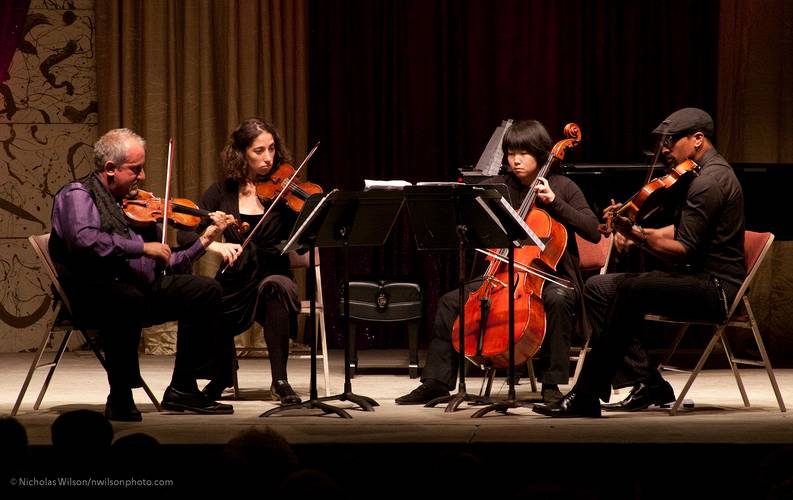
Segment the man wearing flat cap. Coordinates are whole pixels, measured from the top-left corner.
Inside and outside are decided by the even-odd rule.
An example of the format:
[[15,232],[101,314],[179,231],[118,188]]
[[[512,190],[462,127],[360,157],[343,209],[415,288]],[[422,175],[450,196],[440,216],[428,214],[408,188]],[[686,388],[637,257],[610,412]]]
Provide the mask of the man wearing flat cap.
[[[635,411],[676,400],[672,387],[649,362],[643,346],[644,314],[657,314],[695,320],[723,320],[746,274],[744,259],[744,203],[741,187],[730,165],[718,154],[711,141],[714,129],[713,120],[707,112],[697,108],[683,108],[671,114],[652,131],[658,136],[660,151],[670,168],[692,159],[699,168],[678,181],[684,196],[676,210],[673,224],[662,228],[644,228],[619,215],[612,218],[617,249],[637,246],[671,264],[670,270],[635,273],[616,273],[594,276],[586,282],[584,296],[592,324],[593,345],[576,384],[568,394],[553,405],[534,405],[534,412],[555,417],[601,416],[601,408],[610,411]],[[624,401],[601,405],[600,400],[608,402],[612,388],[634,387]],[[616,205],[606,210],[620,208]]]

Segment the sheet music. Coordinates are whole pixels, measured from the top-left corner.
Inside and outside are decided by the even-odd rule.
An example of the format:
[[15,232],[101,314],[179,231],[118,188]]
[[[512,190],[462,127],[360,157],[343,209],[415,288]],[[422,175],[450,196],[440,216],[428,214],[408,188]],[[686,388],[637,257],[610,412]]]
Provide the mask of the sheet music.
[[452,181],[437,181],[439,182],[431,181],[425,182],[418,182],[415,186],[462,186],[468,184]]
[[365,179],[364,191],[368,191],[374,189],[384,189],[399,190],[406,186],[411,186],[412,184],[410,182],[402,180],[377,180]]

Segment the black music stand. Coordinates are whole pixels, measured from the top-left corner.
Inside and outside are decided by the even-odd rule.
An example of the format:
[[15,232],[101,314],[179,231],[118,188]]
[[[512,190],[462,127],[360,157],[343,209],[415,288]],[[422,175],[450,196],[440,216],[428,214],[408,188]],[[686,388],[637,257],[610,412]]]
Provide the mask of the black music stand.
[[[441,184],[410,187],[404,189],[418,250],[458,250],[458,278],[460,311],[459,324],[459,349],[458,390],[456,394],[431,400],[424,406],[431,407],[447,402],[445,412],[453,413],[462,402],[469,402],[476,404],[495,404],[494,399],[467,394],[465,379],[465,282],[466,278],[465,248],[508,248],[509,294],[514,296],[514,247],[529,236],[534,236],[494,186],[478,186],[459,184]],[[511,397],[514,401],[514,304],[510,300],[509,315],[509,347]]]
[[[293,228],[292,232],[283,249],[282,255],[292,251],[308,249],[309,255],[309,270],[313,270],[315,266],[315,253],[317,234],[317,230],[326,216],[329,205],[329,198],[336,190],[328,194],[320,194],[314,195],[307,200]],[[283,411],[302,409],[320,409],[325,414],[334,413],[343,418],[353,418],[346,411],[323,402],[318,397],[316,372],[317,368],[316,317],[316,277],[314,272],[307,272],[307,287],[310,306],[309,313],[310,350],[310,391],[309,400],[298,403],[280,406],[263,413],[259,417],[267,417]]]
[[[380,406],[374,399],[352,393],[350,361],[349,330],[349,246],[382,246],[389,235],[404,201],[403,192],[388,190],[372,190],[363,192],[332,192],[324,198],[323,207],[319,207],[319,213],[304,231],[314,234],[314,245],[320,248],[343,248],[343,321],[345,337],[344,363],[345,379],[343,393],[320,398],[319,401],[350,401],[356,404],[364,411],[374,411],[373,406]],[[314,200],[317,194],[308,199],[303,211],[313,206]],[[299,216],[296,227],[300,228],[301,220]]]

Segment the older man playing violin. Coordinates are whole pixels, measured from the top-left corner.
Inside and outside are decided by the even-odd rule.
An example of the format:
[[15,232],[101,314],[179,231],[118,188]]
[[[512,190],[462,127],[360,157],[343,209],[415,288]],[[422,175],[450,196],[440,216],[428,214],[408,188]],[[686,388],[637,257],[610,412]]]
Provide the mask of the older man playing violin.
[[[672,270],[641,273],[619,273],[596,276],[586,282],[584,296],[592,324],[594,342],[577,383],[569,393],[554,405],[534,405],[534,412],[556,417],[601,416],[601,400],[608,401],[612,387],[634,386],[626,399],[620,402],[602,405],[607,411],[634,411],[676,400],[673,389],[650,364],[643,348],[641,335],[644,314],[651,313],[696,319],[723,319],[746,273],[744,261],[744,201],[741,187],[730,165],[718,154],[710,139],[713,135],[713,120],[704,110],[684,107],[667,117],[653,132],[659,136],[659,153],[664,155],[669,167],[691,160],[699,165],[699,175],[688,175],[679,181],[680,196],[673,225],[652,229],[616,214],[612,222],[617,250],[634,245],[668,262]],[[615,205],[605,210],[613,214],[621,205]]]
[[189,411],[205,414],[233,414],[233,406],[214,402],[197,388],[197,379],[213,379],[218,367],[212,351],[220,312],[220,286],[210,278],[190,275],[191,265],[222,232],[234,218],[221,212],[210,213],[212,223],[192,245],[174,253],[157,239],[158,228],[154,225],[144,228],[130,225],[120,207],[121,200],[137,189],[138,182],[145,179],[144,167],[146,156],[144,139],[129,129],[114,129],[102,136],[95,145],[95,171],[84,178],[66,185],[57,193],[54,202],[49,250],[74,311],[76,323],[82,328],[98,329],[106,357],[110,389],[105,412],[109,420],[140,421],[143,417],[133,401],[132,388],[142,386],[137,352],[143,325],[179,320],[176,360],[171,381],[163,396],[162,407],[174,411]]

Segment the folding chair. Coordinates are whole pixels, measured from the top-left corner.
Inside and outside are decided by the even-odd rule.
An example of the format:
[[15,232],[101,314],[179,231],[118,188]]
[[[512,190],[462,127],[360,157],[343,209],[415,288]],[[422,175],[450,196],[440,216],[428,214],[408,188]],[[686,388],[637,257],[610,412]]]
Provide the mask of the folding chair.
[[[739,364],[765,367],[781,412],[786,411],[780,391],[746,293],[774,239],[773,233],[761,233],[746,231],[744,245],[747,274],[729,310],[725,320],[721,322],[711,321],[684,321],[658,315],[645,315],[646,320],[659,322],[679,324],[677,334],[670,350],[664,360],[658,366],[659,370],[690,372],[667,365],[678,347],[683,336],[691,324],[711,326],[714,330],[711,339],[700,358],[670,411],[671,416],[676,414],[691,386],[718,342],[722,345],[738,387],[745,406],[749,408],[750,404],[738,370]],[[762,360],[741,359],[734,356],[726,338],[727,327],[735,327],[751,330]]]
[[[322,293],[322,284],[321,279],[319,249],[315,249],[315,265],[314,269],[316,286],[316,320],[315,329],[316,335],[314,341],[318,343],[317,359],[322,359],[325,385],[325,395],[330,397],[329,370],[329,362],[327,351],[326,329],[324,315],[324,303]],[[294,252],[289,253],[291,269],[307,268],[309,264],[309,256],[307,252],[301,255]],[[235,352],[238,361],[240,352],[267,352],[266,349],[255,347],[236,347]],[[310,301],[302,300],[299,315],[308,318],[310,314]],[[239,398],[239,387],[236,369],[233,374],[233,386],[235,398]],[[310,354],[293,352],[289,354],[289,359],[310,359]]]
[[[579,267],[582,272],[604,274],[609,264],[613,239],[612,235],[601,237],[598,243],[594,244],[582,238],[576,233],[576,240],[579,251]],[[589,340],[587,337],[582,346],[570,346],[570,361],[576,363],[573,377],[569,384],[574,385],[581,371],[586,355],[589,351]],[[487,372],[483,382],[487,386],[479,393],[489,397],[495,375],[495,370],[487,367]],[[537,392],[537,383],[533,367],[533,362],[530,358],[527,362],[527,369],[532,392]]]
[[[71,306],[61,285],[55,268],[49,254],[48,245],[50,233],[39,235],[32,235],[28,238],[42,265],[51,281],[54,307],[54,317],[36,352],[35,356],[11,413],[12,416],[16,415],[35,371],[39,368],[50,367],[34,406],[34,410],[38,410],[56,369],[60,361],[73,332],[78,330],[92,350],[102,366],[106,369],[106,363],[103,355],[87,332],[74,324]],[[56,351],[53,360],[49,362],[41,362],[46,348],[53,342],[56,332],[64,332],[64,336]],[[161,411],[160,404],[146,383],[142,380],[142,387],[158,411]]]

